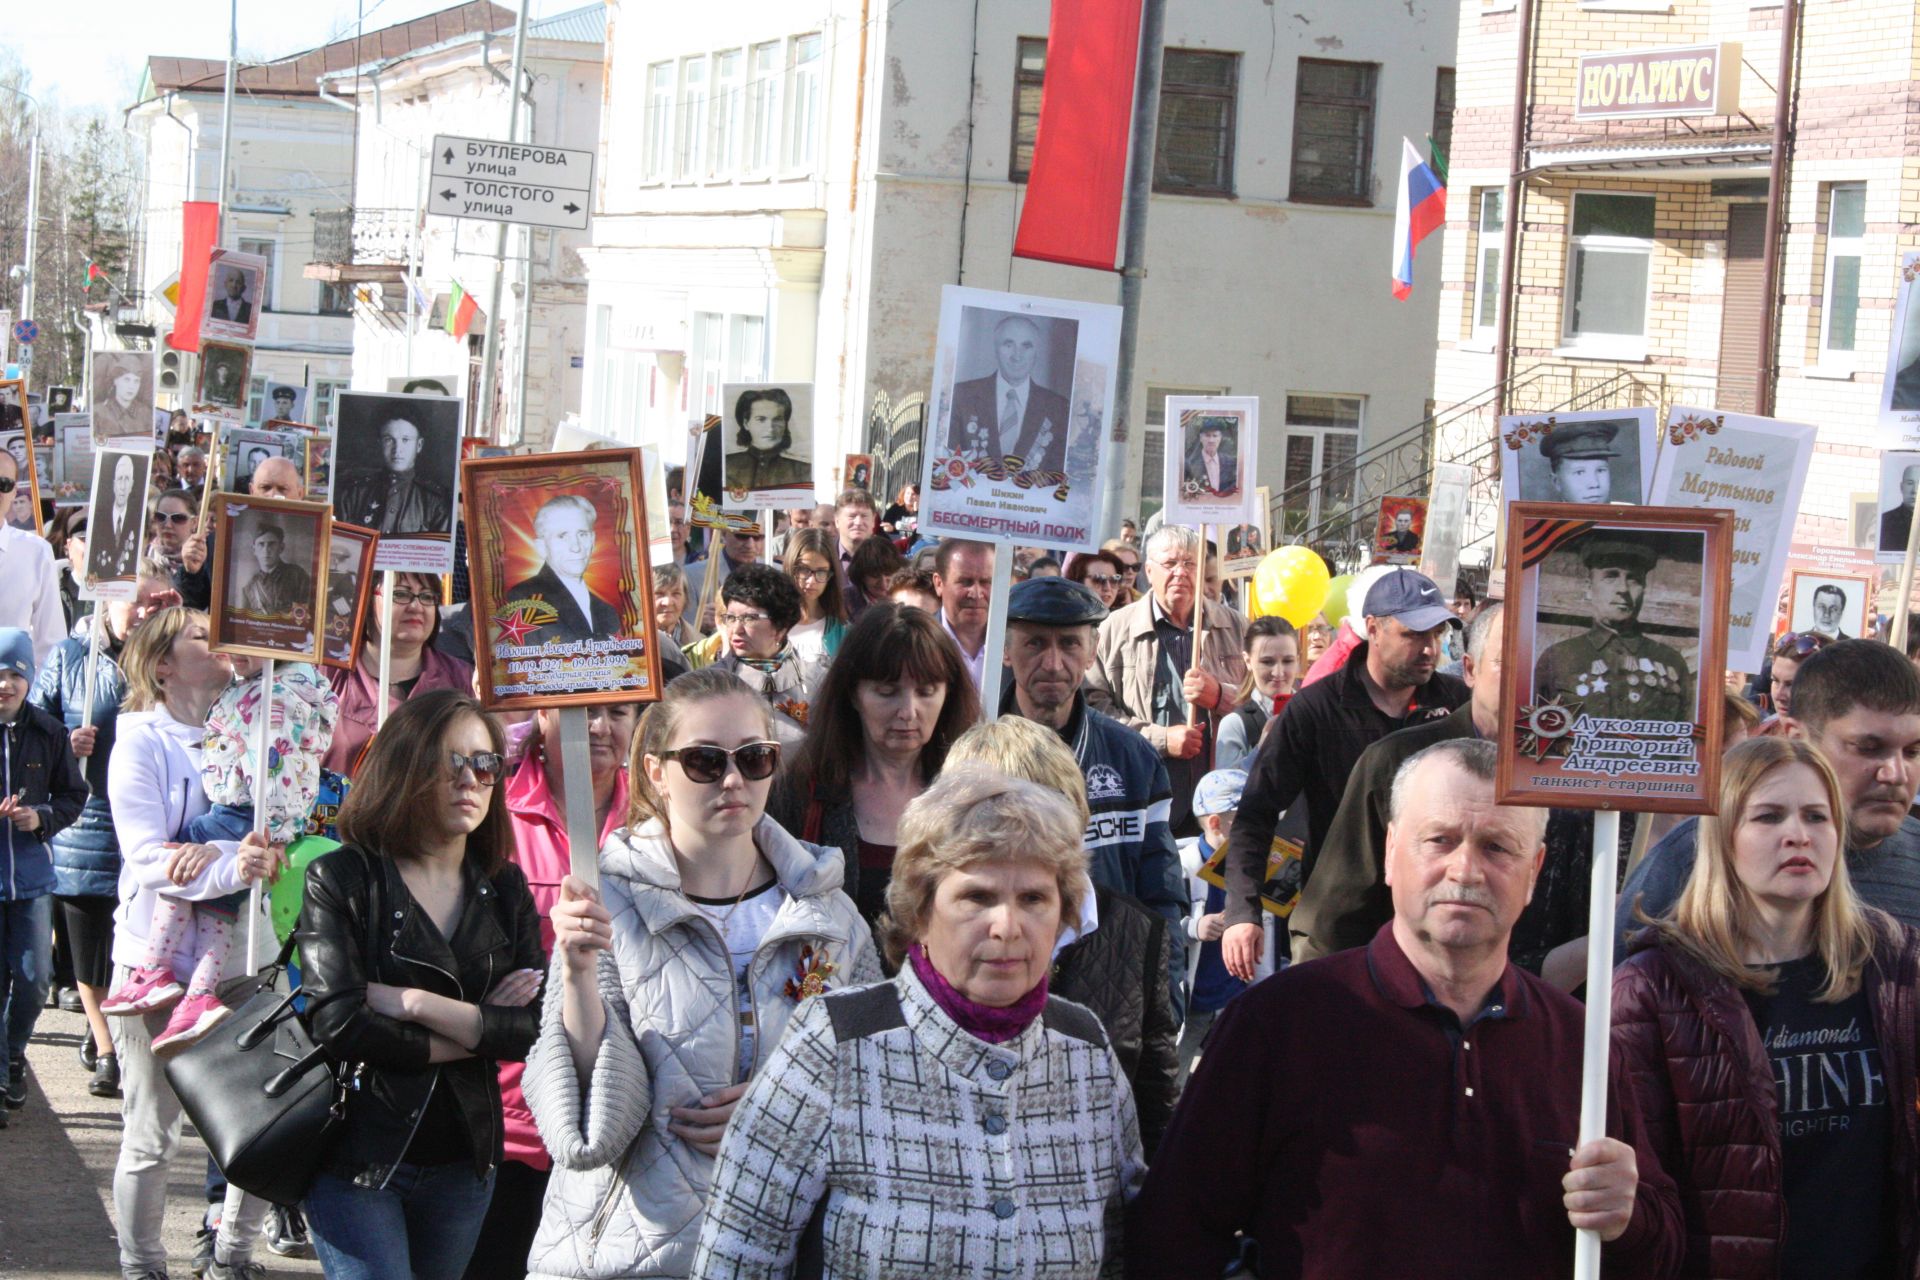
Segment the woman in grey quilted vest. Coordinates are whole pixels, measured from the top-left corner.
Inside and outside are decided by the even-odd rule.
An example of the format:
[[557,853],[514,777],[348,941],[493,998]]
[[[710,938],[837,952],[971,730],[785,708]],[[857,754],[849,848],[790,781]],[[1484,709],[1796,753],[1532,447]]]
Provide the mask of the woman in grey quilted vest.
[[769,1059],[795,1009],[818,993],[880,980],[872,934],[842,890],[842,853],[796,840],[763,814],[779,753],[767,703],[727,670],[708,667],[676,679],[643,721],[632,752],[632,813],[600,850],[598,891],[570,875],[552,914],[556,940],[542,1032],[528,1060],[522,1087],[554,1166],[527,1271],[532,1280],[690,1276],[719,1143],[748,1083]]
[[703,1280],[1002,1277],[1084,1280],[1121,1274],[1120,1221],[1145,1172],[1133,1098],[1117,1058],[1094,1014],[1047,992],[1048,969],[1062,920],[1077,920],[1088,882],[1079,816],[1058,792],[973,765],[951,765],[904,813],[882,932],[899,974],[892,982],[808,1001],[743,1100],[722,1144],[692,1272]]

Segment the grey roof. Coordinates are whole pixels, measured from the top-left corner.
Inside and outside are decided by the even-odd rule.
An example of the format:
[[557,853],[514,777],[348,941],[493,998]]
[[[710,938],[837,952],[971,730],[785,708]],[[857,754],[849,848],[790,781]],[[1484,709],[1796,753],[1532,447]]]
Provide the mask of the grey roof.
[[604,44],[606,37],[606,7],[604,3],[595,3],[545,18],[529,22],[529,37],[538,38]]

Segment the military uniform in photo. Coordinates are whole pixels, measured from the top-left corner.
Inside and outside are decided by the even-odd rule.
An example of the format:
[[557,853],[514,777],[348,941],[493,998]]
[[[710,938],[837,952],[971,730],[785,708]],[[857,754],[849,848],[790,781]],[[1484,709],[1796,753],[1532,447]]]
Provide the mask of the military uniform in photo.
[[[1606,460],[1610,463],[1621,456],[1615,442],[1620,428],[1620,423],[1607,421],[1566,423],[1555,428],[1539,445],[1541,455],[1548,462],[1551,475],[1559,474],[1556,465],[1571,461]],[[1611,477],[1607,489],[1597,497],[1576,497],[1563,494],[1555,480],[1550,479],[1552,492],[1542,495],[1542,500],[1561,500],[1574,502],[1605,503],[1610,500]]]
[[257,572],[248,581],[242,591],[242,606],[247,612],[272,616],[290,616],[297,607],[311,608],[313,597],[313,580],[306,570],[288,561],[282,561],[271,570]]
[[341,521],[374,529],[383,534],[402,534],[447,532],[451,526],[451,501],[444,489],[419,478],[417,471],[399,473],[381,470],[359,474],[344,485],[337,506]]
[[1063,471],[1066,463],[1070,406],[1066,397],[1030,379],[1016,387],[995,374],[955,384],[947,447],[965,457],[991,457],[1009,472],[1025,470]]
[[1602,532],[1586,537],[1581,559],[1589,572],[1615,566],[1638,572],[1642,594],[1629,619],[1612,621],[1597,620],[1589,631],[1554,644],[1543,653],[1536,664],[1534,700],[1537,704],[1556,698],[1567,704],[1577,704],[1586,715],[1603,718],[1687,721],[1694,720],[1694,680],[1680,652],[1643,634],[1637,617],[1644,606],[1645,577],[1658,559],[1650,545],[1629,535]]
[[778,450],[745,449],[729,453],[726,460],[725,480],[728,488],[752,491],[797,487],[813,488],[813,476],[810,462],[793,458]]

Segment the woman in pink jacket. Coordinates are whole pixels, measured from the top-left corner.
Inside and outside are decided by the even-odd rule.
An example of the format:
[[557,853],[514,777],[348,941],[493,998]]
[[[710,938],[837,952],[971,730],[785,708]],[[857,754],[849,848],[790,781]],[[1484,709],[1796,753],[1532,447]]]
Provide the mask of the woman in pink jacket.
[[[539,1225],[551,1160],[520,1090],[523,1063],[501,1063],[499,1074],[504,1116],[505,1161],[496,1173],[496,1189],[463,1280],[523,1280],[534,1235]],[[558,712],[538,711],[520,763],[506,784],[505,800],[517,850],[512,857],[526,877],[540,916],[543,948],[551,953],[554,937],[550,916],[569,866]],[[627,762],[640,708],[627,704],[591,707],[588,712],[589,745],[596,827],[602,841],[622,822],[628,808]]]
[[[388,712],[415,694],[445,687],[473,693],[473,669],[469,663],[437,651],[431,643],[437,630],[441,583],[437,576],[402,572],[394,577],[393,619],[388,694]],[[384,585],[376,585],[372,596],[362,645],[352,669],[329,669],[328,676],[340,703],[332,742],[322,766],[351,778],[377,727],[380,668],[380,624],[385,612]]]

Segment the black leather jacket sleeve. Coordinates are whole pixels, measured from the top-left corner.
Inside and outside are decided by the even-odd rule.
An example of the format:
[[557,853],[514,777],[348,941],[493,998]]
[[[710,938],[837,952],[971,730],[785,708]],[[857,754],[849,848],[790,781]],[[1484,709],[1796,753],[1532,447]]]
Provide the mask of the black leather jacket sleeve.
[[[365,1063],[370,1066],[423,1072],[430,1065],[431,1035],[426,1028],[375,1013],[366,1003],[366,986],[373,978],[365,972],[372,905],[364,861],[355,851],[342,849],[309,864],[300,923],[301,986],[308,999],[308,1023],[315,1040],[337,1061]],[[532,1040],[531,1023],[526,1042]]]
[[[482,1033],[474,1052],[477,1057],[493,1061],[523,1061],[537,1037],[540,1026],[543,1000],[538,997],[526,1005],[517,1007],[480,1003]],[[547,972],[547,957],[541,945],[539,914],[523,874],[511,865],[495,878],[495,886],[511,913],[512,927],[509,932],[514,950],[513,967]]]

